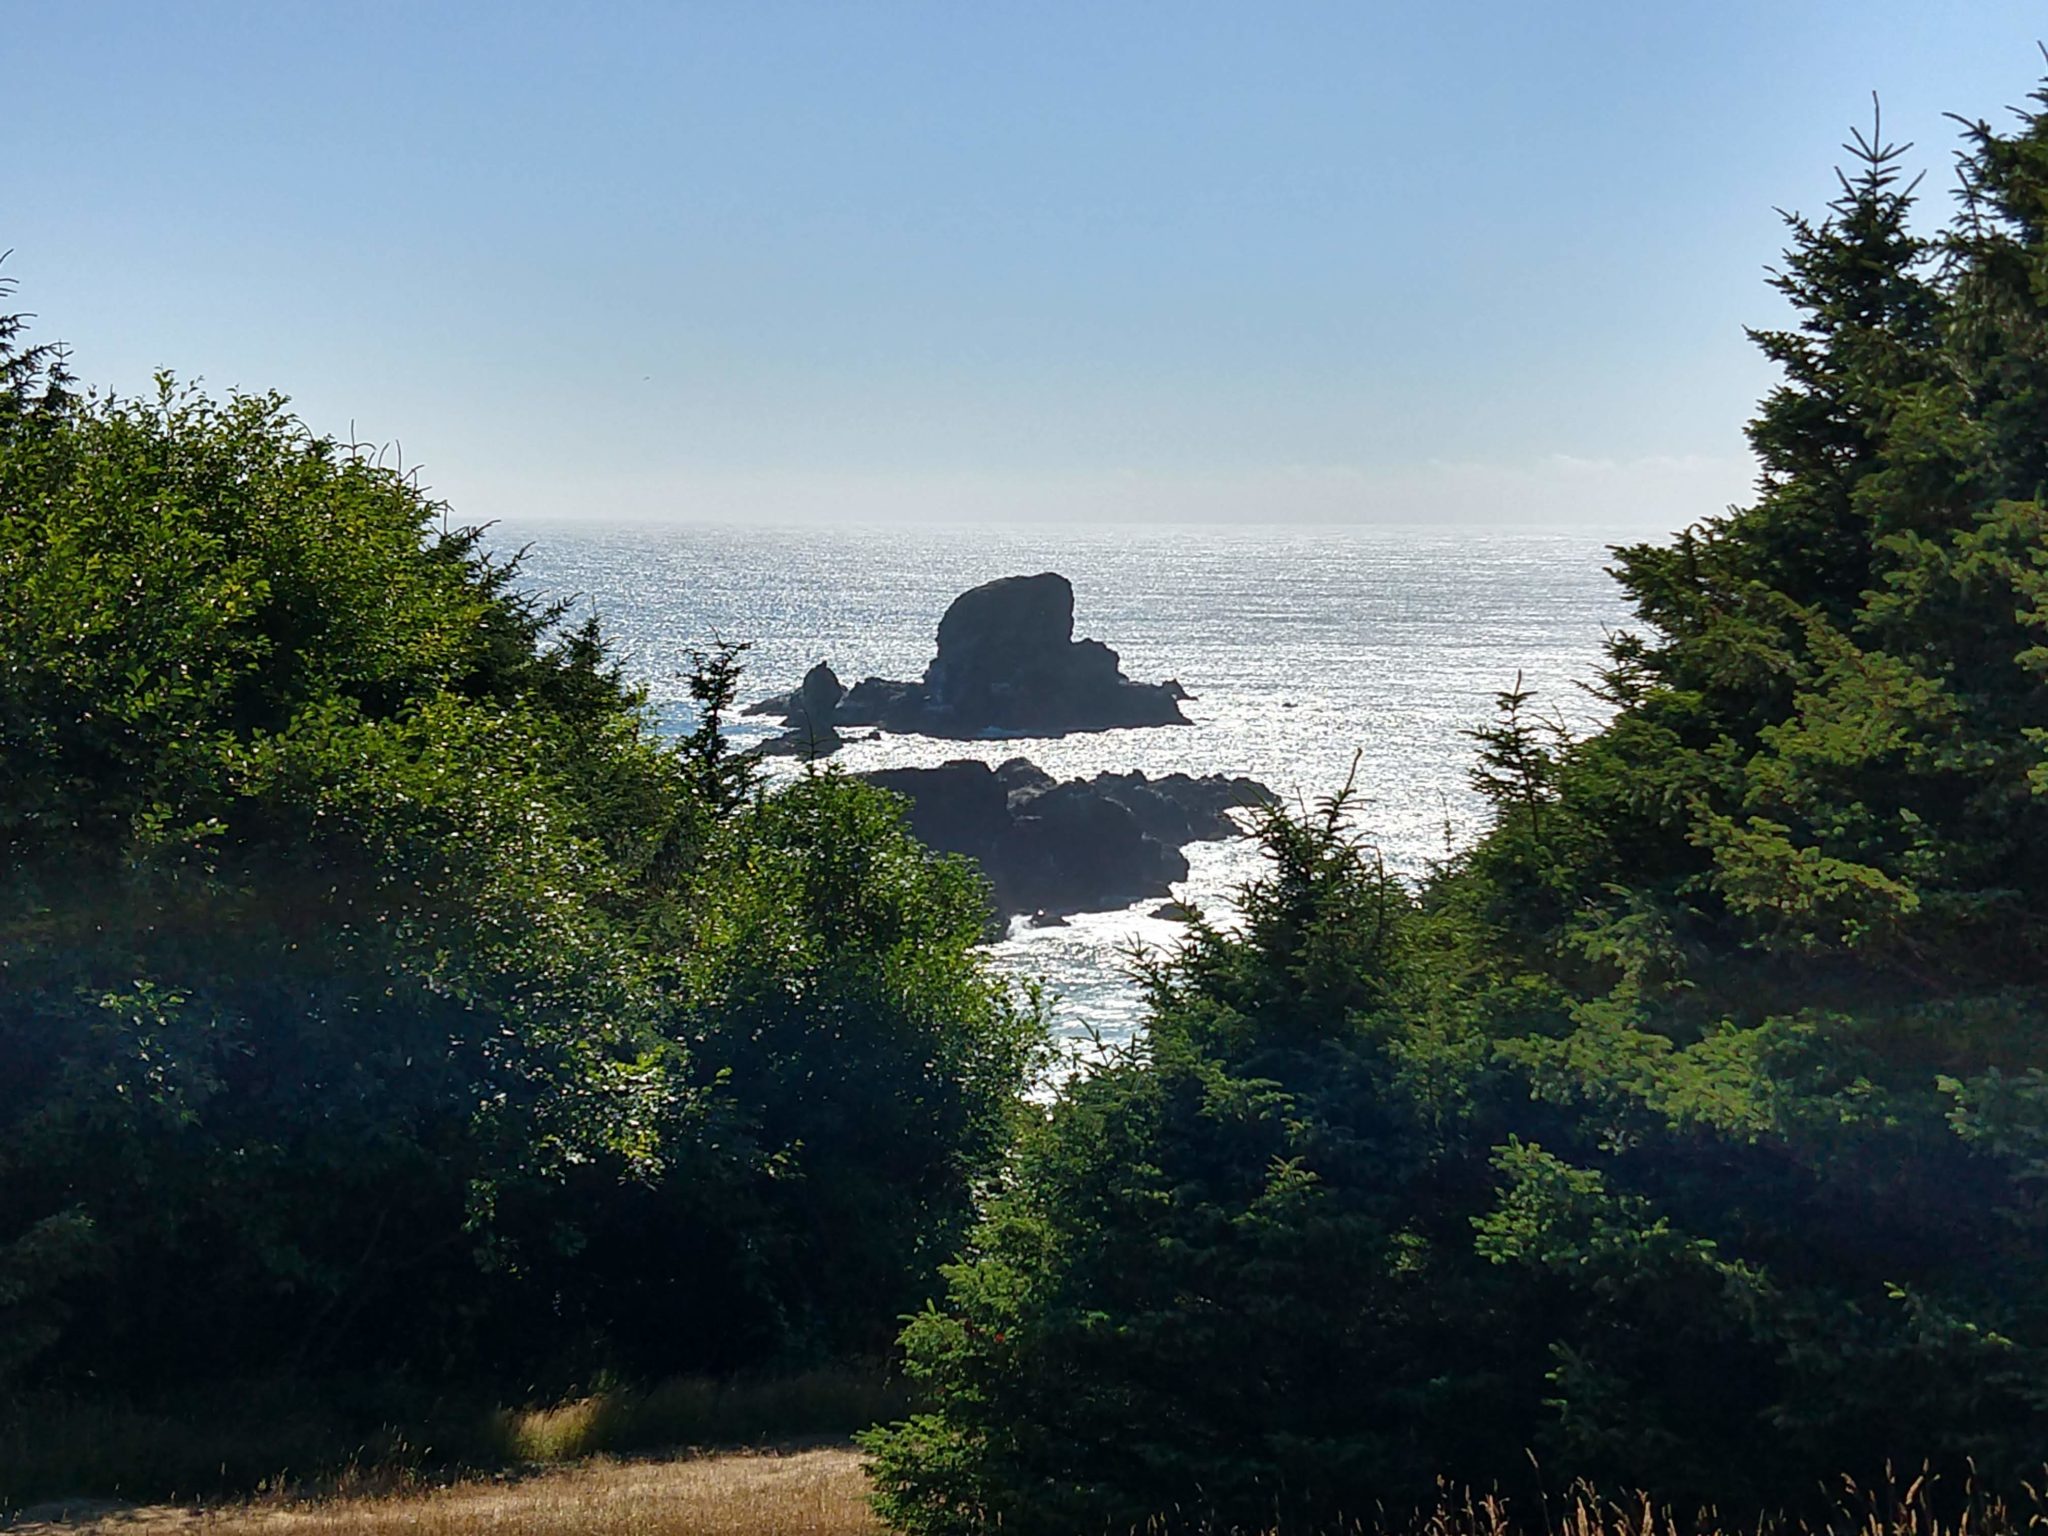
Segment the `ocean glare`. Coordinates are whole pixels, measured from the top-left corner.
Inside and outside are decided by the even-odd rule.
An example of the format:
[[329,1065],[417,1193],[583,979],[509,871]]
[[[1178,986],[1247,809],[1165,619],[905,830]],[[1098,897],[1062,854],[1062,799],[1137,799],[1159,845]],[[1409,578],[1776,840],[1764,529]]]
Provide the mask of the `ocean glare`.
[[[997,576],[1057,570],[1076,588],[1076,635],[1107,642],[1134,680],[1178,679],[1191,693],[1190,726],[967,742],[894,735],[851,744],[831,760],[848,771],[1024,755],[1058,778],[1122,771],[1252,774],[1300,807],[1338,790],[1356,767],[1356,827],[1394,870],[1413,877],[1484,829],[1484,806],[1467,781],[1475,747],[1465,732],[1490,720],[1495,695],[1521,679],[1539,708],[1582,730],[1599,722],[1603,709],[1577,685],[1595,677],[1606,633],[1627,620],[1604,535],[1384,528],[1052,527],[753,528],[727,524],[611,526],[566,522],[493,527],[489,543],[500,552],[527,546],[522,583],[533,592],[595,608],[628,676],[644,683],[663,729],[688,730],[690,650],[720,638],[748,643],[741,703],[790,689],[821,658],[849,685],[868,675],[917,678],[931,658],[937,621],[954,595]],[[1131,945],[1170,946],[1181,925],[1149,916],[1151,900],[1123,911],[1077,915],[1066,928],[1016,927],[992,952],[1002,969],[1047,983],[1059,1032],[1072,1042],[1125,1040],[1142,1022],[1142,997],[1128,974]],[[1227,911],[1229,893],[1261,867],[1249,841],[1188,847],[1192,874],[1179,896],[1205,909]],[[750,740],[774,733],[773,721],[738,721],[733,733]]]

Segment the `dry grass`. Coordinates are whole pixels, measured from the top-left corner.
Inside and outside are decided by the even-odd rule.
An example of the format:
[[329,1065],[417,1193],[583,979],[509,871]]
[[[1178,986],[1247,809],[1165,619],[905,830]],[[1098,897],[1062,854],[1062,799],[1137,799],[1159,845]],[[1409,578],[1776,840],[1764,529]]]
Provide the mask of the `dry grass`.
[[0,1526],[10,1510],[63,1496],[148,1504],[210,1502],[265,1489],[332,1495],[390,1488],[400,1482],[615,1455],[845,1440],[860,1428],[904,1415],[903,1387],[875,1369],[844,1367],[789,1375],[732,1380],[678,1379],[648,1389],[614,1388],[553,1405],[494,1406],[485,1398],[436,1399],[375,1382],[354,1390],[309,1388],[288,1380],[226,1384],[147,1406],[49,1397],[0,1405]]
[[[277,1497],[215,1508],[79,1506],[30,1509],[16,1525],[0,1525],[11,1536],[556,1536],[886,1536],[866,1504],[867,1481],[859,1453],[836,1445],[801,1449],[724,1451],[663,1460],[596,1459],[523,1475],[463,1478],[443,1486],[340,1493],[318,1498]],[[1409,1523],[1347,1522],[1318,1536],[2044,1536],[2048,1531],[2048,1504],[2034,1485],[2024,1483],[2018,1504],[1977,1496],[1954,1508],[1937,1508],[1928,1479],[1868,1491],[1845,1483],[1835,1517],[1815,1523],[1764,1521],[1726,1527],[1708,1511],[1686,1518],[1641,1498],[1610,1500],[1581,1484],[1554,1502],[1511,1510],[1499,1497],[1478,1497],[1446,1487],[1435,1510]],[[1132,1536],[1184,1529],[1178,1522],[1155,1522]],[[1300,1527],[1287,1526],[1262,1536],[1301,1536]]]
[[[1833,1514],[1815,1520],[1768,1516],[1731,1524],[1710,1508],[1683,1513],[1640,1494],[1610,1499],[1589,1483],[1574,1483],[1559,1496],[1512,1505],[1500,1495],[1482,1495],[1440,1481],[1436,1507],[1407,1521],[1390,1521],[1383,1516],[1314,1526],[1312,1536],[2048,1536],[2048,1504],[2042,1483],[2020,1482],[2014,1501],[1987,1494],[1973,1484],[1944,1492],[1930,1474],[1909,1479],[1897,1476],[1870,1488],[1843,1478],[1835,1492]],[[1202,1536],[1311,1536],[1309,1527],[1284,1523],[1255,1533],[1201,1527]],[[1132,1536],[1159,1536],[1185,1528],[1178,1522],[1157,1520]]]
[[556,1536],[859,1536],[876,1536],[880,1529],[865,1503],[867,1484],[857,1452],[835,1447],[785,1452],[728,1452],[667,1461],[596,1461],[521,1478],[460,1481],[446,1487],[298,1502],[262,1502],[205,1511],[168,1506],[67,1513],[54,1507],[24,1512],[35,1518],[10,1528],[12,1536],[273,1536]]
[[[1762,1520],[1746,1523],[1734,1536],[2037,1536],[2048,1531],[2048,1507],[2035,1483],[2021,1483],[2016,1502],[1985,1494],[1971,1485],[1951,1502],[1926,1474],[1908,1480],[1898,1476],[1869,1489],[1844,1478],[1836,1493],[1834,1515],[1819,1521]],[[1684,1516],[1641,1495],[1611,1500],[1586,1483],[1577,1483],[1531,1522],[1527,1506],[1511,1511],[1505,1499],[1444,1488],[1437,1509],[1414,1526],[1413,1536],[1641,1536],[1721,1536],[1729,1528],[1709,1509]],[[1378,1534],[1384,1527],[1360,1524],[1357,1532]]]
[[904,1416],[909,1406],[901,1386],[879,1376],[841,1369],[728,1382],[679,1377],[647,1391],[617,1389],[555,1405],[502,1411],[494,1419],[489,1440],[499,1460],[518,1462],[575,1460],[595,1453],[647,1451],[678,1447],[758,1445],[817,1435],[843,1437],[875,1423]]

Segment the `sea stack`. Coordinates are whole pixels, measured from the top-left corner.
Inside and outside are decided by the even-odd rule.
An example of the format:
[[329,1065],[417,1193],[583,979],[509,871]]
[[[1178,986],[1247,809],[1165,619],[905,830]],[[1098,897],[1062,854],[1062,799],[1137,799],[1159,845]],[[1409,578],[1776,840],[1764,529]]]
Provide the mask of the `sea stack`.
[[1000,578],[962,593],[948,608],[937,630],[937,654],[925,673],[925,709],[929,715],[954,719],[963,735],[996,729],[1041,737],[1113,728],[1187,724],[1174,691],[1163,685],[1133,682],[1122,674],[1118,654],[1100,641],[1074,638],[1074,592],[1064,575],[1048,573]]
[[1097,639],[1074,639],[1074,591],[1066,576],[1046,573],[1005,577],[978,586],[953,599],[938,625],[935,656],[918,682],[870,677],[844,690],[825,662],[812,669],[800,690],[754,704],[748,713],[782,715],[790,728],[787,750],[836,745],[835,727],[878,726],[893,732],[959,739],[996,735],[1047,737],[1120,728],[1189,724],[1179,705],[1188,696],[1177,682],[1143,683],[1124,677],[1117,652]]

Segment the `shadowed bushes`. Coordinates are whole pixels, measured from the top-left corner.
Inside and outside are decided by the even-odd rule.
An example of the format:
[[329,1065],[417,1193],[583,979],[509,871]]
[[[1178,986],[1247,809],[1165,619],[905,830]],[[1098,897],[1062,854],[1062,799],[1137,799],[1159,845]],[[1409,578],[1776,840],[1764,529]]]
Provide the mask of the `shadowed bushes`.
[[[879,1352],[971,1220],[974,1191],[998,1168],[1043,1040],[1043,1018],[976,954],[987,898],[971,870],[919,847],[890,797],[828,772],[770,792],[719,733],[739,672],[732,647],[699,658],[694,732],[664,741],[596,628],[522,591],[516,571],[410,481],[300,423],[277,395],[213,399],[164,378],[149,399],[80,396],[12,318],[0,320],[0,1263],[0,1392],[27,1402],[98,1401],[148,1479],[183,1475],[204,1409],[164,1418],[161,1469],[124,1408],[184,1394],[252,1426],[251,1450],[220,1458],[264,1476],[350,1425],[375,1438],[375,1379],[390,1382],[389,1421],[445,1425],[414,1393],[549,1396],[593,1380],[796,1371]],[[312,1409],[234,1416],[232,1383],[272,1377],[309,1384]],[[680,1396],[605,1405],[595,1444]]]

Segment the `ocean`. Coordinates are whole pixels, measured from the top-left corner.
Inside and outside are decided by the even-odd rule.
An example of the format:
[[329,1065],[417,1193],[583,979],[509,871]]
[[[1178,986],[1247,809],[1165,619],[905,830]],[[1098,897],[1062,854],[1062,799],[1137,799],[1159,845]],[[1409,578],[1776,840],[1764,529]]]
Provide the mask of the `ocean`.
[[[720,638],[747,643],[741,703],[794,687],[809,666],[826,658],[843,681],[922,675],[941,613],[956,594],[995,576],[1060,571],[1076,588],[1076,630],[1118,650],[1125,674],[1145,682],[1176,678],[1191,692],[1190,726],[967,742],[896,736],[853,744],[832,759],[847,770],[1025,756],[1060,778],[1115,771],[1252,774],[1297,806],[1311,806],[1355,776],[1356,828],[1394,870],[1413,877],[1484,829],[1484,806],[1467,781],[1476,750],[1466,732],[1492,718],[1495,694],[1521,683],[1577,730],[1598,724],[1602,708],[1577,685],[1594,677],[1606,633],[1628,617],[1618,588],[1606,571],[1611,534],[1398,528],[1255,527],[746,527],[728,524],[615,526],[565,521],[494,526],[489,543],[500,552],[525,546],[524,585],[597,611],[627,674],[645,683],[663,730],[688,730],[690,650]],[[1047,983],[1057,1030],[1071,1040],[1124,1038],[1142,1022],[1141,997],[1129,974],[1132,946],[1170,946],[1181,930],[1142,904],[1127,910],[1076,916],[1066,928],[1014,928],[991,952],[1003,970]],[[1184,900],[1227,915],[1230,893],[1261,866],[1249,840],[1192,846]],[[772,721],[739,720],[734,735],[753,740],[774,732]]]

